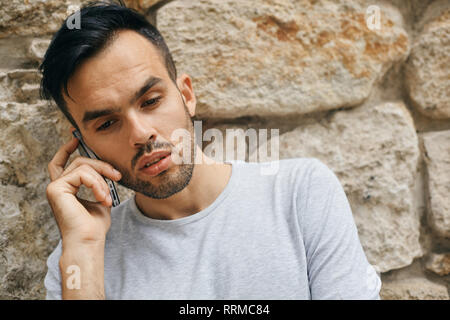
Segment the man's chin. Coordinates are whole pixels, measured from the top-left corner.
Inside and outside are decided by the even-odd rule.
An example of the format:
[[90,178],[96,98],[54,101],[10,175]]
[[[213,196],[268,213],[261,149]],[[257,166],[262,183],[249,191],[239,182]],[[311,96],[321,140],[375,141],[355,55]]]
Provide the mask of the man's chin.
[[165,199],[181,191],[190,183],[193,174],[194,166],[195,165],[182,167],[178,166],[170,167],[155,176],[141,175],[131,178],[129,174],[123,173],[122,178],[118,183],[126,188],[127,188],[151,198],[158,199]]

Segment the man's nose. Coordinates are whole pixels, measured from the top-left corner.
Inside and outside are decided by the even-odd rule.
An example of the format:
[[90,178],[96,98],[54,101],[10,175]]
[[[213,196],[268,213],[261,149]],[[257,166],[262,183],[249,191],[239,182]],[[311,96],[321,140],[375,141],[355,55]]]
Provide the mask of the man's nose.
[[134,148],[139,147],[148,143],[150,139],[156,140],[156,131],[153,125],[144,117],[140,116],[136,114],[130,114],[128,118],[129,136],[129,141],[130,145]]

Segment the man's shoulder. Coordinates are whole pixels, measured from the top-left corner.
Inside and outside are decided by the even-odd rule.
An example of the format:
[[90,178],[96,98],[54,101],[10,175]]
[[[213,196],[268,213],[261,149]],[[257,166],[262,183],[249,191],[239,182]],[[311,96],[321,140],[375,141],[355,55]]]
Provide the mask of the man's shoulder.
[[323,162],[317,158],[307,157],[299,157],[297,158],[287,158],[273,161],[261,162],[240,162],[239,166],[240,170],[239,177],[240,182],[239,186],[251,193],[258,192],[275,192],[283,194],[291,194],[296,197],[300,195],[303,198],[308,195],[312,189],[316,190],[321,189],[328,184],[333,184],[335,178],[331,169]]
[[331,171],[326,164],[317,158],[309,157],[299,157],[295,158],[288,158],[276,160],[259,162],[244,162],[242,161],[236,162],[245,172],[257,174],[268,177],[288,178],[289,177],[303,178],[314,173],[324,176],[329,175]]

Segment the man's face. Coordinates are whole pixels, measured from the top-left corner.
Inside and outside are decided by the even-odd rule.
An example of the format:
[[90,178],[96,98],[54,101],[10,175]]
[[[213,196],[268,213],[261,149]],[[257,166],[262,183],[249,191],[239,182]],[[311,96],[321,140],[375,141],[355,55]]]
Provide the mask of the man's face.
[[[173,131],[180,128],[189,130],[191,139],[191,158],[194,153],[194,133],[191,117],[195,110],[195,97],[188,77],[184,75],[176,80],[179,88],[171,81],[162,59],[157,50],[147,39],[133,31],[121,31],[109,46],[97,55],[83,63],[69,80],[68,89],[71,98],[64,96],[68,109],[79,127],[85,142],[102,160],[108,162],[121,172],[123,178],[118,182],[128,188],[152,198],[164,199],[184,189],[191,179],[194,167],[193,157],[190,162],[177,165],[169,160],[168,169],[155,176],[141,169],[141,159],[154,151],[167,151],[175,153],[175,146],[182,140],[170,141]],[[180,91],[184,94],[187,102],[183,101]]]

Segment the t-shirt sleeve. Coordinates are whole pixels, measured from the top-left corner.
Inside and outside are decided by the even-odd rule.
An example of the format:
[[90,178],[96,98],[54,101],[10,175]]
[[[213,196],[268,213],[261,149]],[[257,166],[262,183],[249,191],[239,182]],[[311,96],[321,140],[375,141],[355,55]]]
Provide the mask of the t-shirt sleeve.
[[343,189],[336,175],[321,161],[313,158],[308,177],[307,190],[302,191],[305,195],[301,205],[299,215],[299,220],[306,252],[308,275],[311,299],[335,299],[354,300],[358,299],[369,300],[380,300],[379,293],[381,286],[381,280],[374,268],[368,261],[361,245],[349,202]]
[[61,240],[58,245],[50,255],[47,260],[47,266],[48,270],[44,280],[44,285],[46,289],[46,300],[62,300],[61,283],[61,277],[59,265],[60,256],[61,256],[62,249],[61,244],[62,246]]

